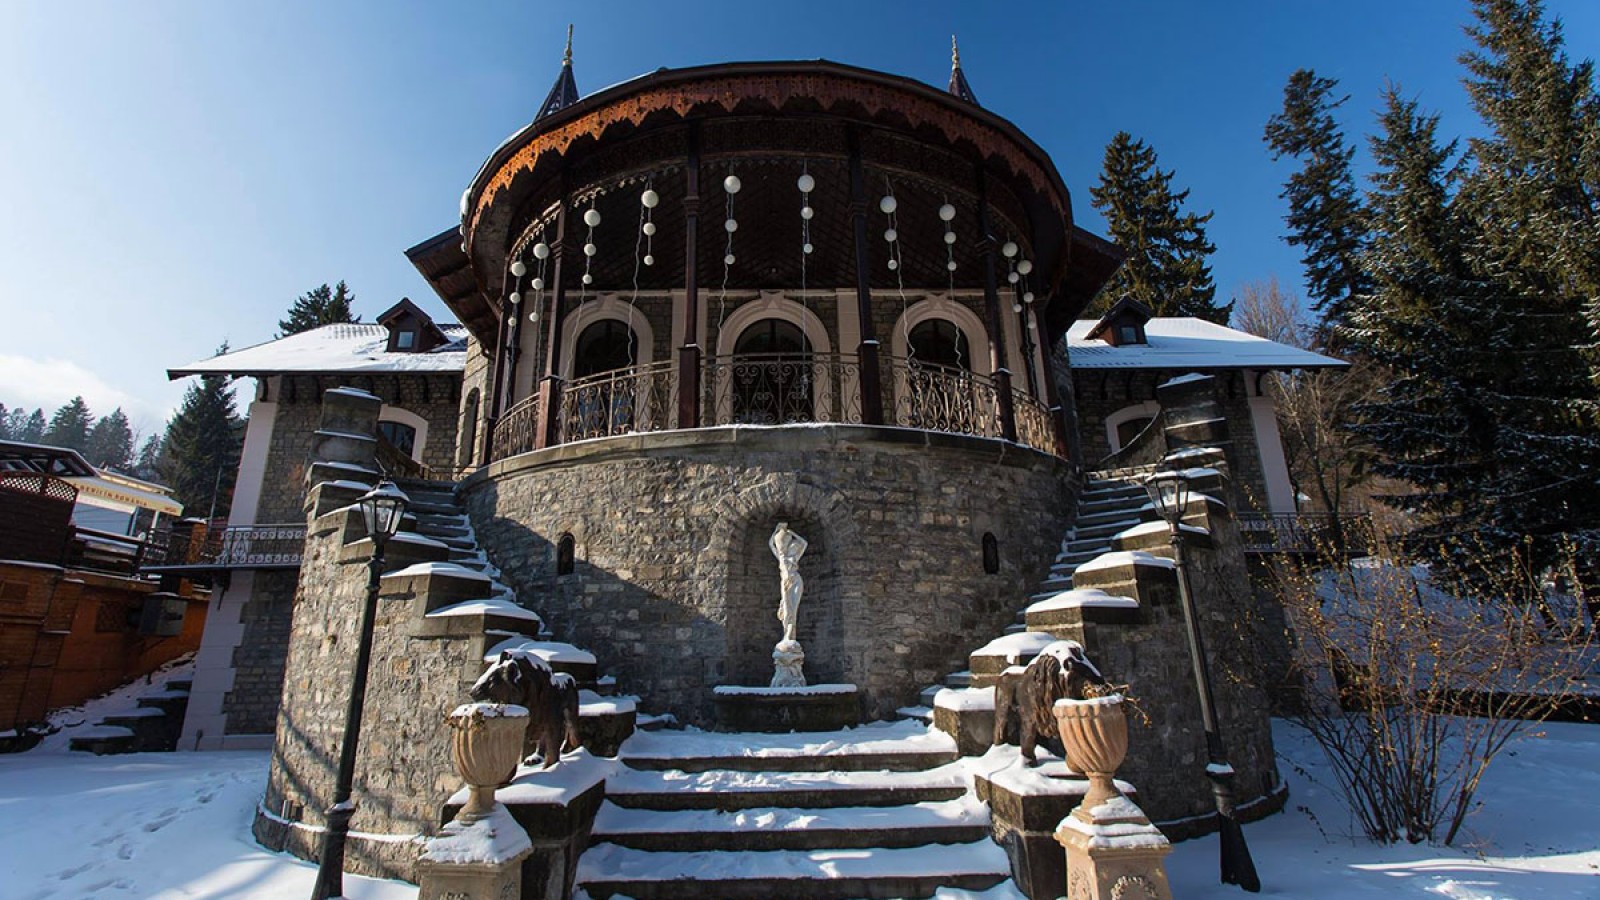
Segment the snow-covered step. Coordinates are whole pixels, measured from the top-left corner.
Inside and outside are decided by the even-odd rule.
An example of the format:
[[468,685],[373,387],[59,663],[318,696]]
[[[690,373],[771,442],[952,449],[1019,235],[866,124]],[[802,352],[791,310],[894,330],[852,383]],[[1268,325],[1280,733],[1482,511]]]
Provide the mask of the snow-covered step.
[[761,808],[732,811],[708,810],[665,811],[630,809],[608,802],[601,806],[592,830],[592,843],[606,842],[633,849],[659,851],[753,851],[896,847],[965,843],[988,839],[990,831],[988,809],[968,794],[958,799],[890,807],[845,807],[825,809]]
[[623,896],[644,900],[715,897],[731,900],[803,897],[812,900],[847,900],[851,898],[920,898],[933,896],[941,887],[983,891],[1010,878],[1006,853],[989,839],[971,843],[867,850],[855,848],[764,852],[650,852],[606,844],[591,848],[578,862],[576,881],[595,900]]
[[736,810],[778,806],[811,809],[859,806],[877,807],[957,799],[967,792],[965,773],[956,762],[927,771],[757,771],[715,770],[700,772],[625,770],[607,781],[607,799],[620,806],[636,809],[675,810],[710,809]]
[[1084,540],[1098,538],[1108,540],[1117,533],[1140,524],[1141,520],[1135,515],[1130,514],[1124,518],[1116,519],[1076,529],[1076,540]]
[[645,772],[780,772],[915,771],[940,767],[958,759],[954,741],[942,733],[910,722],[879,722],[841,731],[770,734],[675,732],[639,733],[628,741],[620,757],[629,768]]

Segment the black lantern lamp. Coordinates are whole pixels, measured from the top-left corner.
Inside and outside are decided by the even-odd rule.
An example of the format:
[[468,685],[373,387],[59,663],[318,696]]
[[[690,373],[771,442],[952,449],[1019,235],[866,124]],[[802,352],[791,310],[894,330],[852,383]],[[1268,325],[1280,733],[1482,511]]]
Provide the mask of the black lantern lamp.
[[1232,787],[1233,769],[1228,762],[1216,711],[1207,659],[1190,586],[1184,551],[1183,521],[1192,495],[1189,475],[1183,471],[1163,470],[1146,477],[1144,486],[1154,508],[1169,526],[1178,583],[1180,603],[1186,627],[1194,676],[1200,701],[1208,760],[1206,774],[1211,784],[1219,821],[1222,883],[1237,885],[1249,892],[1260,891],[1260,881],[1237,817]]
[[311,898],[318,900],[343,896],[342,882],[344,850],[355,805],[350,799],[372,648],[375,615],[386,544],[398,531],[410,499],[390,481],[385,480],[357,502],[373,544],[373,551],[368,563],[368,581],[360,628],[333,802],[326,814],[327,828],[323,836],[318,873]]

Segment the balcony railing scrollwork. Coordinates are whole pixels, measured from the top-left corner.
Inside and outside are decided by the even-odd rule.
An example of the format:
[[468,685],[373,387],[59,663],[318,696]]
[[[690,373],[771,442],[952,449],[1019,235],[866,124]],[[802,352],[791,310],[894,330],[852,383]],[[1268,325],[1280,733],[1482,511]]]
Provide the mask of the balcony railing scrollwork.
[[492,444],[493,458],[499,460],[535,449],[537,431],[540,424],[540,397],[536,392],[508,409],[495,423]]
[[562,443],[633,433],[666,430],[673,427],[677,396],[675,372],[676,364],[669,360],[630,368],[614,370],[569,382],[562,388],[559,412],[560,438]]
[[[861,405],[861,365],[857,356],[837,353],[769,353],[708,357],[700,363],[699,420],[705,426],[823,423],[859,424],[865,421]],[[678,428],[679,362],[670,360],[614,370],[568,382],[561,387],[554,422],[558,443],[563,443]],[[999,438],[999,385],[994,378],[959,368],[897,358],[885,360],[887,421],[899,427]],[[496,423],[492,447],[494,460],[534,450],[543,414],[537,394],[513,406]],[[1050,411],[1040,400],[1013,388],[1018,443],[1046,453],[1061,455]]]

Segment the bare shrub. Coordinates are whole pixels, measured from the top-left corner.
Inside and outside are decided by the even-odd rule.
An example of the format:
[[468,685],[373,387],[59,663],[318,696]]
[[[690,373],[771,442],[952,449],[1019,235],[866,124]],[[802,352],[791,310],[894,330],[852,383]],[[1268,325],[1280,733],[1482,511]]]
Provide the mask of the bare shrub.
[[1541,571],[1478,572],[1452,583],[1422,567],[1394,562],[1392,533],[1379,526],[1373,557],[1353,560],[1325,556],[1323,564],[1276,568],[1292,639],[1291,672],[1300,694],[1285,716],[1308,732],[1327,754],[1339,785],[1364,833],[1382,843],[1456,840],[1486,771],[1498,754],[1532,723],[1551,714],[1572,692],[1580,677],[1596,668],[1592,631],[1584,626],[1582,606],[1572,596],[1555,592]]

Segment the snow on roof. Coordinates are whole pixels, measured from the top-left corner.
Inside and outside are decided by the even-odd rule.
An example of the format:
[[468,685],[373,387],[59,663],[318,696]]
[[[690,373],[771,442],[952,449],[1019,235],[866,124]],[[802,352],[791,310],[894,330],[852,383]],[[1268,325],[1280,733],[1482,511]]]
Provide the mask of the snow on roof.
[[1068,330],[1070,365],[1072,369],[1169,369],[1192,370],[1232,369],[1294,369],[1344,367],[1347,363],[1320,354],[1272,341],[1194,317],[1162,317],[1150,319],[1144,328],[1148,343],[1112,346],[1101,340],[1085,338],[1097,321],[1077,320]]
[[380,324],[332,324],[168,370],[169,379],[197,374],[256,375],[294,373],[460,372],[465,368],[467,328],[457,323],[438,326],[451,342],[427,352],[387,352],[389,330]]

